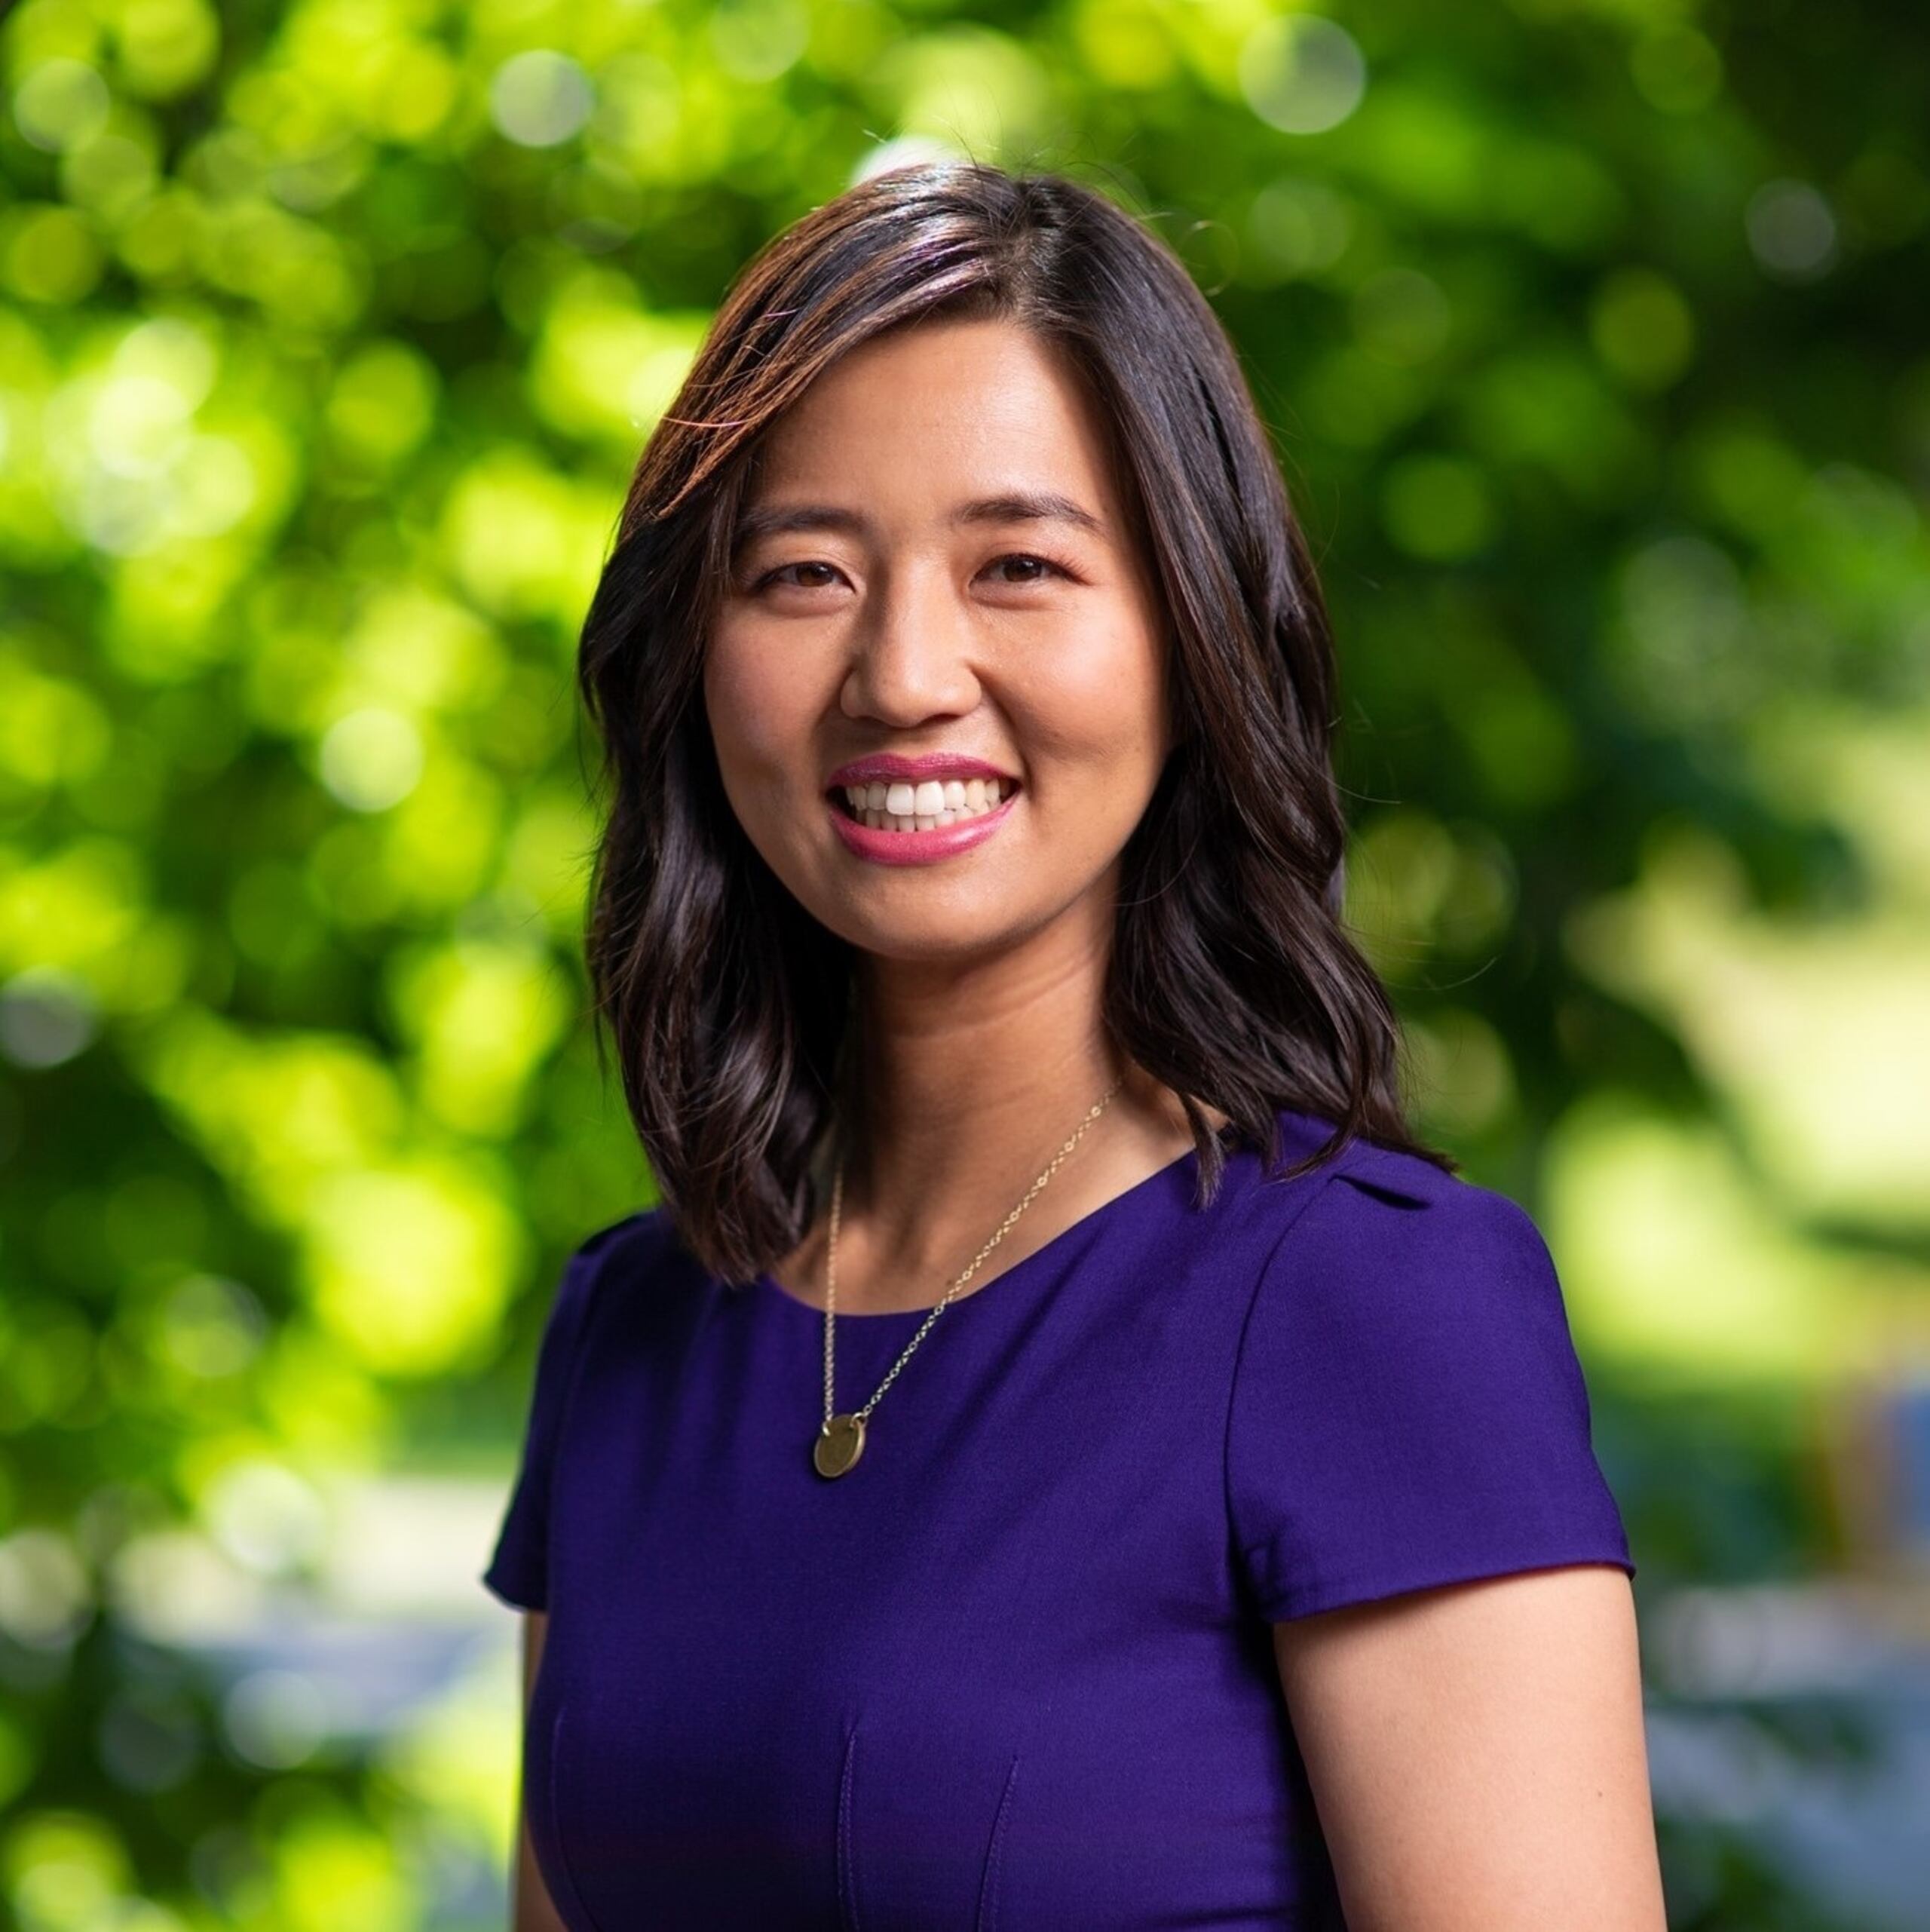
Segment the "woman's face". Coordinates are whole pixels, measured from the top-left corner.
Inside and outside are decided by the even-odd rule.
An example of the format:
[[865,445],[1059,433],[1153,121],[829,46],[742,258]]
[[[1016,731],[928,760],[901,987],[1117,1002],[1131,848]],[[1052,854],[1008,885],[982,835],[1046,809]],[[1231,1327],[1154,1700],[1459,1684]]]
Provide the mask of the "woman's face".
[[[865,345],[821,376],[766,440],[705,669],[704,700],[725,791],[746,833],[776,876],[819,922],[868,953],[927,960],[997,949],[1080,908],[1110,918],[1119,853],[1147,807],[1171,743],[1163,692],[1164,615],[1147,563],[1131,539],[1092,405],[1068,365],[1028,333],[1007,322],[919,324]],[[1002,776],[1003,798],[980,812],[970,771],[945,772],[951,760]],[[856,760],[885,762],[858,774],[861,817],[835,776]]]

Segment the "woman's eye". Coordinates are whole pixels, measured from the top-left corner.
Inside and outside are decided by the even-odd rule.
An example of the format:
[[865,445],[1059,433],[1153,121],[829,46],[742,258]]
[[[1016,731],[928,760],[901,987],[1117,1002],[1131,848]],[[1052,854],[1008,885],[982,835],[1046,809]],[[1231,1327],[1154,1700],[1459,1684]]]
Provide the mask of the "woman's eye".
[[[771,585],[780,584],[790,572],[823,572],[835,575],[834,567],[820,562],[803,562],[780,567],[768,572],[758,580],[754,588],[760,590]],[[817,583],[792,583],[784,587],[811,589],[823,587]]]
[[1033,554],[1012,554],[997,559],[991,567],[996,569],[1010,564],[1036,566],[1038,574],[1030,574],[1018,578],[1008,578],[1006,581],[1020,584],[1032,584],[1044,581],[1044,573],[1050,573],[1062,576],[1068,574],[1063,567],[1050,560]]

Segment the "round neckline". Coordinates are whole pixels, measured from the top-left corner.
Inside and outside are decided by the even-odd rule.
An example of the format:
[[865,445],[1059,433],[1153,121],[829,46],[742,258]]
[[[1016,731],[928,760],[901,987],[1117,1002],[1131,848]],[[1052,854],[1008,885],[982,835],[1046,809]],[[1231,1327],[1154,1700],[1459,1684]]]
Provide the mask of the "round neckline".
[[[1051,1257],[1055,1250],[1083,1232],[1089,1233],[1095,1222],[1199,1160],[1197,1144],[1091,1210],[1037,1248],[1012,1263],[970,1293],[953,1300],[954,1308],[991,1294],[1007,1280]],[[839,1322],[879,1323],[919,1322],[930,1315],[935,1304],[910,1309],[848,1311],[838,1314]],[[803,1301],[777,1282],[767,1269],[757,1273],[753,1283],[771,1297],[808,1316],[821,1318],[828,1312],[823,1307]]]

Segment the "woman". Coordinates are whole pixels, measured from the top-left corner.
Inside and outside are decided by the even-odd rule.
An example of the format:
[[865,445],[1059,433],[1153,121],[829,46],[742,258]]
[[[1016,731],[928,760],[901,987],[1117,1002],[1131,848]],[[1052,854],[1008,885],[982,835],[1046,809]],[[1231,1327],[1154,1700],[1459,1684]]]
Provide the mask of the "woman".
[[591,1235],[564,1271],[541,1350],[522,1470],[486,1581],[527,1614],[521,1929],[1276,1927],[1649,1932],[1662,1926],[1625,1536],[1590,1444],[1588,1400],[1549,1253],[1527,1215],[1409,1139],[1397,1093],[1398,1030],[1384,992],[1338,923],[1343,824],[1329,762],[1334,668],[1319,591],[1233,353],[1178,261],[1130,216],[1068,180],[948,164],[885,173],[810,213],[749,265],[641,462],[584,636],[581,674],[614,781],[592,896],[589,963],[661,1203]]

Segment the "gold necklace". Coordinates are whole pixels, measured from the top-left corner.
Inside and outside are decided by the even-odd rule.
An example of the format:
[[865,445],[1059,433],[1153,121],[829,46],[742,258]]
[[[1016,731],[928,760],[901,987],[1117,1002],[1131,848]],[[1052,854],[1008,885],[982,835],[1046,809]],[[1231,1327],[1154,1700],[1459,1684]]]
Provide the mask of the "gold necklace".
[[928,1312],[924,1322],[868,1400],[856,1412],[834,1414],[835,1260],[845,1158],[841,1148],[834,1178],[827,1248],[825,1346],[824,1421],[811,1449],[813,1465],[819,1474],[829,1479],[841,1476],[855,1465],[864,1449],[866,1423],[872,1410],[939,1316],[1031,1202],[1119,1090],[1123,1081],[1116,1082],[1089,1112],[1082,1123],[964,1271],[953,1282],[939,1302]]

